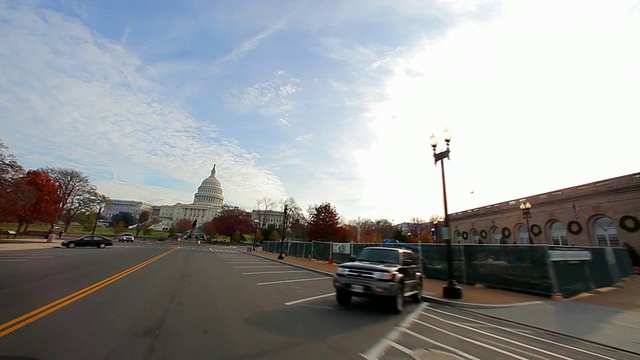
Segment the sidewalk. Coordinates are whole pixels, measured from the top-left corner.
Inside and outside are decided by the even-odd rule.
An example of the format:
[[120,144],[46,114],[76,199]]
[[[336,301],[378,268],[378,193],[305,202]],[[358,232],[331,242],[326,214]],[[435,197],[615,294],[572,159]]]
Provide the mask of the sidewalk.
[[0,251],[23,250],[31,250],[52,248],[61,247],[60,243],[65,239],[60,239],[56,238],[54,242],[48,243],[46,239],[0,239]]

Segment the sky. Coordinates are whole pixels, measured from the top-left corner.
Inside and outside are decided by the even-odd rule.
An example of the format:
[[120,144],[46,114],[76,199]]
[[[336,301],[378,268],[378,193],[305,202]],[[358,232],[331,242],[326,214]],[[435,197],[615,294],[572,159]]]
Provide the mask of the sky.
[[113,199],[146,201],[156,205],[191,203],[199,185],[216,163],[217,177],[223,185],[225,203],[251,211],[265,197],[276,202],[291,196],[302,209],[329,202],[345,221],[356,219],[385,219],[397,223],[444,214],[441,167],[435,164],[429,140],[432,133],[439,139],[438,152],[445,149],[442,133],[446,127],[451,131],[450,158],[444,161],[449,214],[465,210],[637,172],[640,149],[640,0],[442,1],[274,1],[198,1],[188,0],[128,1],[0,1],[0,138],[26,169],[49,167],[69,168],[84,172],[100,192]]

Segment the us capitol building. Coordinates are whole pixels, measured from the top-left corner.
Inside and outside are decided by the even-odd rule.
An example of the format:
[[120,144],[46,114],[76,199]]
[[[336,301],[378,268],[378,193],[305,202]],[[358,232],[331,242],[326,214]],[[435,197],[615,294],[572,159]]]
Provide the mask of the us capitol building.
[[216,166],[214,164],[209,177],[205,178],[194,195],[194,201],[190,204],[186,204],[178,203],[174,205],[155,205],[142,201],[112,199],[106,205],[103,214],[109,219],[114,215],[120,212],[130,212],[137,218],[144,209],[151,212],[151,218],[159,219],[162,221],[152,227],[156,230],[166,230],[179,220],[185,218],[192,221],[197,220],[197,224],[202,224],[214,218],[223,204],[223,190],[220,182],[216,177]]

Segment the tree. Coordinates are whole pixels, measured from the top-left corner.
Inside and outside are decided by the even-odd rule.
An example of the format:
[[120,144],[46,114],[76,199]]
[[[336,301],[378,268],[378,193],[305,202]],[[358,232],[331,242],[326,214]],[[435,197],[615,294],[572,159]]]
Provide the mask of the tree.
[[120,221],[121,222],[118,222],[116,226],[114,226],[113,230],[114,234],[119,234],[125,231],[126,229],[124,222]]
[[137,221],[136,231],[136,235],[137,237],[140,231],[142,227],[143,228],[145,223],[149,220],[151,213],[147,210],[142,210],[140,214]]
[[176,238],[177,234],[177,227],[174,225],[172,225],[169,230],[168,235],[169,238]]
[[288,197],[283,203],[283,205],[287,205],[287,219],[286,228],[291,234],[292,238],[305,239],[306,237],[306,230],[308,221],[303,212],[301,208],[297,204],[293,197]]
[[273,230],[270,234],[269,239],[271,241],[280,241],[281,239],[279,234],[277,230]]
[[425,221],[417,217],[412,217],[414,218],[411,218],[409,223],[408,226],[408,232],[412,234],[410,235],[418,236],[422,231],[425,227]]
[[12,216],[10,209],[12,207],[9,198],[14,190],[15,190],[14,185],[15,180],[25,175],[25,171],[17,161],[14,154],[10,153],[8,149],[0,139],[0,220],[5,220]]
[[60,207],[62,211],[60,218],[64,225],[64,231],[67,232],[71,223],[75,221],[79,221],[83,214],[87,214],[106,203],[107,197],[99,193],[96,186],[90,183],[88,177],[76,170],[61,168],[46,168],[42,170],[46,172],[60,185],[60,196],[61,200]]
[[265,218],[266,218],[266,213],[274,209],[277,203],[266,197],[261,198],[263,199],[256,199],[256,207],[257,207],[256,211],[258,215],[258,219],[260,227],[264,228],[267,226]]
[[233,241],[233,234],[237,231],[241,234],[247,234],[253,232],[254,226],[250,213],[238,207],[225,204],[220,209],[213,220],[214,226],[217,233],[228,237]]
[[134,217],[132,213],[122,211],[118,213],[113,215],[110,220],[114,223],[118,223],[122,222],[126,228],[136,223],[135,222]]
[[307,233],[309,238],[314,240],[337,241],[340,234],[338,230],[339,222],[339,217],[334,207],[332,207],[330,203],[325,203],[319,206],[315,206],[311,212],[311,219],[308,226]]
[[216,236],[214,235],[217,235],[213,220],[203,224],[200,229],[202,232],[212,238]]
[[60,187],[55,180],[50,177],[47,173],[41,170],[30,170],[25,175],[14,181],[14,190],[7,198],[11,203],[8,211],[12,212],[14,217],[18,223],[18,232],[24,224],[26,232],[30,223],[37,222],[54,223],[61,212],[59,191]]
[[177,230],[180,233],[184,233],[191,229],[193,224],[193,221],[187,218],[183,218],[179,220],[178,220],[176,224]]

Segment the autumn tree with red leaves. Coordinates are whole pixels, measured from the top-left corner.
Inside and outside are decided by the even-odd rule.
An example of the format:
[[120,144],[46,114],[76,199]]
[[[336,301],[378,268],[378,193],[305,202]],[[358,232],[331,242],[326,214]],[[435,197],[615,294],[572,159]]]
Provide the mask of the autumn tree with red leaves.
[[253,232],[254,226],[251,215],[252,214],[238,207],[228,205],[224,204],[218,211],[215,218],[213,220],[213,225],[217,233],[228,237],[232,239],[237,230],[241,234],[248,234]]
[[40,170],[30,170],[23,176],[14,182],[14,190],[11,194],[10,212],[18,223],[18,232],[24,224],[24,231],[27,231],[29,225],[35,222],[42,222],[54,224],[62,212],[60,205],[62,200],[60,194],[61,187],[46,171]]
[[176,224],[176,228],[179,233],[184,233],[192,228],[193,222],[193,221],[187,218],[183,218],[179,220],[178,220]]
[[341,236],[346,237],[346,232],[339,230],[339,216],[335,208],[328,203],[321,204],[323,205],[315,206],[311,211],[311,219],[308,224],[307,231],[308,238],[312,240],[339,241]]

